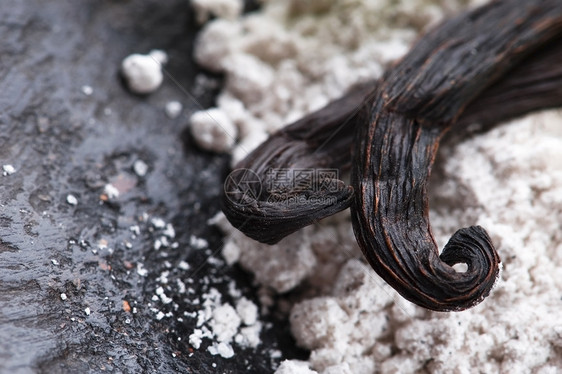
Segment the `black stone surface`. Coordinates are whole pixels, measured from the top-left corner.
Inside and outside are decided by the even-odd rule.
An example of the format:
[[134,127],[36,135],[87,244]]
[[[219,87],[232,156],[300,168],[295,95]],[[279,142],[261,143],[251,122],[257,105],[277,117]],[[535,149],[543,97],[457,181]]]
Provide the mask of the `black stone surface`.
[[[281,357],[271,358],[272,350],[281,349],[285,358],[302,358],[305,353],[295,349],[285,321],[269,318],[270,327],[264,329],[259,349],[235,349],[236,354],[231,360],[208,354],[206,341],[198,351],[189,346],[188,339],[196,320],[182,315],[199,309],[192,301],[214,286],[225,294],[232,280],[248,299],[257,299],[247,273],[207,259],[218,254],[223,243],[220,233],[206,222],[218,211],[217,197],[228,169],[228,158],[199,151],[185,134],[190,112],[212,105],[222,79],[201,71],[191,60],[193,42],[197,29],[187,0],[154,0],[132,1],[104,0],[64,1],[3,1],[0,7],[0,165],[14,165],[16,173],[0,177],[0,373],[174,373],[271,373]],[[132,53],[146,53],[155,48],[168,52],[167,77],[161,89],[146,98],[130,94],[121,83],[118,72],[122,59]],[[149,222],[155,216],[174,225],[177,248],[154,249],[155,242],[163,233]],[[163,111],[166,102],[178,99],[185,107],[179,119],[168,119]],[[120,197],[104,202],[102,196],[105,183],[122,186]],[[140,159],[150,167],[145,177],[136,176],[131,165]],[[208,240],[208,250],[194,249],[190,242],[191,235]],[[152,299],[160,285],[174,302],[167,304]],[[178,278],[196,291],[191,296],[178,292]],[[191,265],[186,271],[176,266],[182,259]],[[75,206],[66,202],[68,193],[79,200]],[[84,84],[93,88],[91,96],[81,91]],[[140,262],[148,272],[143,277],[137,271]],[[168,283],[162,281],[162,273],[167,271]],[[168,315],[157,320],[157,311]],[[138,225],[138,236],[130,230]]]

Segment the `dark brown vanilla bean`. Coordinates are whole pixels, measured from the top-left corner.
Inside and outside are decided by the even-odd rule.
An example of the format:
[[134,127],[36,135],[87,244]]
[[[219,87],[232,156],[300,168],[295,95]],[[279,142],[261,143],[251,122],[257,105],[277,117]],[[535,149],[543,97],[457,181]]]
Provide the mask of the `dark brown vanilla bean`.
[[485,130],[501,122],[539,109],[554,108],[562,105],[562,37],[560,35],[535,52],[531,54],[519,64],[509,71],[499,80],[491,85],[471,102],[463,112],[457,123],[453,127],[453,134],[447,134],[447,138],[466,136],[465,130],[468,126],[477,124],[479,130]]
[[[354,201],[351,207],[353,227],[360,247],[369,263],[380,276],[408,300],[426,308],[439,311],[463,310],[476,304],[488,295],[499,274],[500,260],[486,232],[481,227],[470,227],[456,232],[440,255],[432,235],[428,215],[427,184],[441,137],[452,125],[469,103],[489,85],[562,31],[562,2],[556,0],[528,1],[506,1],[495,2],[450,20],[426,36],[393,68],[384,75],[372,107],[369,122],[359,127],[356,140],[358,146],[352,171],[352,184],[355,190]],[[463,262],[469,266],[467,272],[456,272],[452,265]]]
[[[408,299],[427,308],[437,310],[460,310],[472,306],[487,295],[497,276],[499,260],[485,231],[478,227],[459,230],[452,238],[440,256],[433,240],[428,219],[427,182],[440,139],[449,128],[454,128],[453,137],[460,137],[474,121],[484,130],[500,121],[538,109],[562,105],[562,40],[562,2],[552,0],[534,1],[509,0],[495,2],[448,21],[421,39],[404,58],[378,82],[356,88],[341,99],[289,126],[269,139],[236,167],[249,172],[231,174],[225,184],[223,211],[234,226],[260,242],[273,243],[304,226],[348,207],[354,191],[337,177],[327,176],[319,189],[304,178],[300,186],[291,178],[269,190],[268,185],[278,177],[270,171],[331,168],[342,170],[350,166],[350,148],[356,148],[353,177],[355,192],[352,217],[358,241],[371,266],[390,284]],[[461,262],[468,264],[467,273],[457,273],[450,265]],[[353,147],[355,128],[359,130]]]
[[[286,236],[304,227],[349,207],[353,190],[337,177],[343,166],[350,163],[350,144],[358,122],[365,122],[368,104],[365,98],[373,88],[372,84],[356,86],[350,93],[341,99],[283,129],[272,136],[237,165],[225,182],[222,201],[223,211],[232,224],[248,236],[263,243],[274,244]],[[294,177],[298,171],[304,176],[299,182],[302,187],[298,189]],[[324,178],[317,172],[325,170]],[[282,178],[284,172],[288,178]]]

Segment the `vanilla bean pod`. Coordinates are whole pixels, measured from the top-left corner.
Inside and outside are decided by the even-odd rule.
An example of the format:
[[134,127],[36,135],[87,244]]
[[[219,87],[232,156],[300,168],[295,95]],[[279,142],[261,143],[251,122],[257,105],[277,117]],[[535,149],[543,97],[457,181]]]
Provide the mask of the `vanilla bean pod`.
[[365,98],[373,88],[373,83],[356,86],[349,94],[318,111],[309,115],[276,133],[235,166],[234,171],[226,178],[222,200],[223,211],[230,222],[248,236],[263,243],[274,244],[286,236],[321,219],[348,208],[351,203],[353,189],[336,176],[329,174],[322,180],[317,182],[314,187],[310,186],[314,181],[309,180],[300,181],[302,187],[298,188],[292,174],[284,183],[278,174],[298,170],[341,170],[350,164],[350,146],[358,122],[366,122],[369,102]]
[[[431,231],[428,214],[427,183],[441,138],[460,116],[465,107],[493,81],[498,79],[523,59],[562,32],[562,2],[557,0],[521,1],[507,1],[494,2],[450,20],[421,39],[403,59],[383,76],[378,94],[373,103],[369,121],[359,127],[356,139],[358,146],[352,171],[352,184],[355,190],[354,201],[351,207],[353,226],[360,248],[375,271],[405,298],[421,306],[438,311],[463,310],[476,304],[489,294],[499,274],[500,259],[484,229],[475,226],[459,230],[452,237],[440,256]],[[458,263],[465,263],[469,268],[464,272],[457,272],[452,266]]]
[[[455,310],[469,307],[485,297],[495,279],[499,260],[485,232],[479,228],[464,229],[454,236],[440,258],[431,235],[427,213],[426,185],[439,140],[452,125],[457,138],[465,134],[469,124],[476,122],[483,130],[501,121],[537,109],[562,105],[562,91],[560,9],[556,1],[538,1],[532,4],[514,0],[496,2],[460,16],[442,25],[420,40],[403,60],[379,81],[356,88],[341,99],[287,127],[271,137],[236,167],[249,173],[234,173],[226,180],[223,210],[233,225],[252,238],[265,243],[273,243],[304,226],[348,207],[351,202],[352,189],[336,178],[335,189],[294,189],[294,181],[289,181],[283,194],[263,188],[273,169],[334,168],[342,170],[350,166],[350,152],[356,127],[360,128],[356,143],[361,145],[356,153],[354,225],[359,243],[370,263],[380,275],[408,299],[430,309]],[[449,265],[462,261],[469,265],[468,273],[456,273]],[[255,176],[261,183],[251,183]]]

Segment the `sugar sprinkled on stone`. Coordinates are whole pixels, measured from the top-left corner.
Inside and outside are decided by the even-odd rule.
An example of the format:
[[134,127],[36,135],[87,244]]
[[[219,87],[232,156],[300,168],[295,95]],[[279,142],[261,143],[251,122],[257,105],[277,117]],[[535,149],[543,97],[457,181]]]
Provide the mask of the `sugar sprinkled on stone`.
[[195,112],[190,119],[190,131],[196,142],[202,149],[220,153],[230,150],[233,146],[236,140],[238,132],[237,128],[231,120],[222,110],[215,108],[211,108],[203,111]]
[[142,160],[136,160],[133,165],[133,169],[136,175],[140,177],[145,177],[148,171],[148,165]]
[[67,203],[74,206],[78,204],[78,200],[74,195],[70,194],[68,194],[66,198]]
[[82,93],[87,96],[91,96],[93,93],[93,88],[91,86],[87,85],[83,85],[81,88]]
[[165,104],[165,112],[167,116],[171,119],[175,119],[176,118],[180,115],[183,108],[182,104],[178,101],[171,101]]
[[122,62],[121,71],[130,90],[135,93],[140,94],[148,94],[157,90],[160,86],[163,80],[162,66],[167,62],[167,56],[164,51],[154,50],[147,55],[137,54],[128,55]]
[[10,164],[6,164],[2,166],[3,174],[5,176],[11,175],[15,173],[16,171],[16,170],[14,166]]
[[104,186],[104,194],[110,199],[114,199],[118,197],[119,197],[120,192],[119,191],[115,186],[109,183]]

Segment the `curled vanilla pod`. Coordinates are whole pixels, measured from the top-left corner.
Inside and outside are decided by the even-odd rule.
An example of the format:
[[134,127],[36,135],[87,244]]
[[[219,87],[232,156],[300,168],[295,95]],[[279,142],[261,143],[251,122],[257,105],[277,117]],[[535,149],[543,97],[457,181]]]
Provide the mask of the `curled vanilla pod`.
[[[357,87],[340,99],[276,133],[238,165],[225,183],[225,192],[222,198],[223,211],[232,224],[253,239],[272,244],[298,229],[346,208],[351,204],[354,228],[358,242],[371,266],[390,284],[409,300],[427,308],[441,311],[466,309],[487,296],[497,276],[499,259],[485,231],[477,226],[459,230],[452,238],[440,256],[431,234],[428,216],[427,182],[439,143],[443,135],[452,127],[448,138],[461,138],[477,123],[480,129],[488,129],[499,122],[534,110],[562,105],[562,57],[561,4],[554,0],[534,1],[509,0],[494,2],[446,22],[422,38],[401,61],[379,80]],[[322,181],[328,183],[312,185],[310,179],[296,180],[296,173],[278,174],[301,169],[335,169],[341,172],[351,167],[351,149],[355,151],[352,189],[337,176],[329,175]],[[457,273],[450,265],[461,262],[468,264],[467,273]]]
[[[454,234],[440,255],[431,232],[428,213],[427,183],[441,138],[451,127],[471,101],[525,58],[562,32],[562,2],[555,0],[524,1],[506,0],[494,2],[449,20],[420,40],[404,58],[383,76],[378,94],[372,105],[369,121],[359,126],[356,140],[358,147],[352,172],[352,184],[355,190],[352,212],[352,221],[358,243],[369,263],[380,276],[408,300],[426,308],[439,311],[463,310],[477,304],[488,295],[499,274],[500,259],[485,230],[477,226],[461,229]],[[469,268],[464,272],[457,272],[452,266],[458,263],[465,263]]]
[[355,86],[347,95],[325,107],[278,131],[234,167],[234,171],[226,178],[222,200],[222,208],[225,215],[234,226],[248,236],[263,243],[274,244],[286,236],[304,227],[350,207],[353,189],[340,179],[340,174],[350,165],[350,145],[358,122],[365,122],[369,102],[364,99],[373,89],[373,83]]

